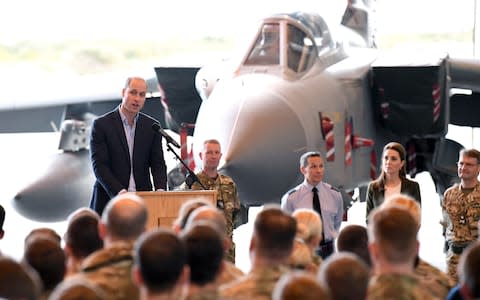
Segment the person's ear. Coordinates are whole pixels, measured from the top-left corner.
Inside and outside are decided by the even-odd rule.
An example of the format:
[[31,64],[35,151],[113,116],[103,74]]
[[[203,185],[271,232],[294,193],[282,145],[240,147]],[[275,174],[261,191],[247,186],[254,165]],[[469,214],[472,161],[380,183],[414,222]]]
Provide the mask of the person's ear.
[[98,232],[101,239],[104,240],[107,235],[107,227],[105,223],[101,221],[98,224]]
[[142,278],[140,270],[138,266],[136,265],[135,264],[132,268],[132,275],[131,273],[132,279],[133,281],[136,286],[139,287],[142,285],[143,285],[143,278]]

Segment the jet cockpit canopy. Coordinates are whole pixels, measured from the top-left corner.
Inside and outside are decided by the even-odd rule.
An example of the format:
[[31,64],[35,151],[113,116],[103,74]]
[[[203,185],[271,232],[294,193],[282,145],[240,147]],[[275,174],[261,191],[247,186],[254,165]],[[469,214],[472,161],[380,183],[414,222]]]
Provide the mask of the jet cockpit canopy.
[[264,67],[283,70],[283,72],[303,73],[309,70],[318,56],[331,50],[336,46],[332,39],[329,28],[323,18],[317,14],[311,14],[299,12],[288,14],[279,14],[263,20],[248,54],[244,60],[243,66],[248,67],[254,67],[257,71],[268,72],[260,70]]

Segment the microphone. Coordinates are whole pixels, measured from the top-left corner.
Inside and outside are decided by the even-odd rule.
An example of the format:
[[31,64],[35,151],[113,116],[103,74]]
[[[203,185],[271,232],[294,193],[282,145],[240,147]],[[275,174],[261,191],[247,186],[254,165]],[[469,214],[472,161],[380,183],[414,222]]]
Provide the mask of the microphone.
[[178,148],[181,148],[180,144],[177,142],[166,132],[164,130],[158,123],[154,123],[153,125],[152,123],[152,130],[158,132],[166,139],[167,143],[169,143]]

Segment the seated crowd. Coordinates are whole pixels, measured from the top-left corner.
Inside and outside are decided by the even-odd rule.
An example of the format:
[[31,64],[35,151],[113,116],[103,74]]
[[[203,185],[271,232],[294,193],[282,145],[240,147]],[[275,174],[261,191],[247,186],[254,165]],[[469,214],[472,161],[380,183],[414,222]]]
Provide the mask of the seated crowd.
[[[249,249],[251,263],[249,272],[245,274],[225,257],[233,243],[227,235],[224,214],[209,203],[194,200],[184,203],[172,228],[146,229],[148,213],[142,199],[135,194],[125,193],[111,200],[100,217],[91,209],[81,209],[69,215],[67,228],[63,239],[53,230],[46,228],[35,229],[25,239],[23,260],[19,261],[0,255],[0,299],[207,299],[307,299],[448,299],[468,299],[478,299],[480,295],[479,274],[480,242],[473,243],[462,255],[458,270],[460,281],[456,287],[445,273],[432,266],[418,256],[419,244],[417,237],[421,216],[419,204],[408,196],[396,195],[389,198],[369,215],[368,226],[348,225],[343,228],[336,239],[336,252],[323,260],[315,251],[322,239],[322,221],[318,213],[310,209],[299,209],[290,214],[276,205],[265,205],[255,218]],[[0,212],[0,238],[3,233],[4,208]]]

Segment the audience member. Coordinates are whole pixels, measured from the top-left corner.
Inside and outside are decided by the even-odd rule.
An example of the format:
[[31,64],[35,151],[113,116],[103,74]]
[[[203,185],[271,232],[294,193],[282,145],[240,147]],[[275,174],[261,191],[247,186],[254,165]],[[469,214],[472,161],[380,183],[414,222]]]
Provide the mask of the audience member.
[[189,290],[187,300],[214,299],[218,299],[218,288],[216,280],[220,273],[223,263],[225,250],[223,246],[224,240],[213,224],[208,221],[197,221],[183,231],[181,237],[185,244],[187,251],[187,260],[190,270]]
[[291,253],[296,232],[296,223],[295,219],[275,205],[265,205],[262,211],[258,213],[255,220],[253,232],[250,244],[250,255],[252,267],[249,273],[240,279],[230,284],[225,285],[220,288],[220,294],[222,299],[271,299],[273,288],[280,277],[290,269],[286,266],[288,257]]
[[371,262],[370,255],[368,249],[368,237],[367,228],[360,225],[351,224],[344,227],[339,233],[337,240],[337,250],[340,252],[349,252],[357,255],[371,269]]
[[33,268],[39,275],[43,287],[40,299],[47,299],[55,287],[63,280],[65,273],[65,254],[59,243],[45,235],[37,234],[30,236],[26,245],[24,254],[23,261]]
[[[414,272],[415,277],[419,280],[420,284],[425,290],[429,291],[433,298],[445,299],[449,291],[454,286],[453,282],[446,273],[435,267],[422,259],[417,255]],[[411,213],[418,225],[418,229],[420,229],[421,223],[421,209],[419,203],[407,195],[397,194],[386,199],[384,203],[380,206],[381,208],[388,207],[399,207],[405,209]]]
[[[212,206],[203,206],[198,208],[193,211],[188,219],[187,223],[186,228],[190,228],[196,222],[203,220],[211,222],[215,227],[220,234],[224,242],[223,246],[226,252],[231,246],[231,240],[227,233],[225,216],[222,211]],[[233,281],[243,276],[244,274],[241,270],[234,265],[231,261],[224,258],[220,274],[217,277],[216,284],[219,286]]]
[[370,270],[369,268],[360,257],[352,253],[344,252],[340,252],[334,254],[325,260],[321,267],[318,276],[320,283],[329,288],[331,299],[334,300],[354,300],[367,299],[367,292],[370,275]]
[[83,260],[79,276],[83,277],[100,287],[107,296],[108,299],[139,299],[139,292],[137,288],[134,284],[131,277],[131,270],[133,262],[132,251],[135,240],[144,232],[147,220],[147,209],[142,199],[138,196],[132,193],[124,193],[110,200],[104,210],[99,227],[99,233],[103,240],[104,244],[104,248],[96,251]]
[[0,256],[0,299],[18,300],[22,299],[29,300],[38,300],[41,292],[41,283],[36,272],[29,267],[21,264],[8,257]]
[[458,266],[459,284],[452,288],[446,299],[449,300],[461,300],[480,299],[480,241],[475,241],[465,249],[460,258]]
[[50,228],[44,227],[39,227],[41,228],[36,228],[30,231],[27,235],[24,240],[24,242],[25,248],[31,239],[34,238],[38,236],[42,236],[46,238],[48,238],[54,241],[60,245],[61,243],[61,238],[59,234],[54,230]]
[[[221,209],[225,215],[227,227],[227,233],[231,241],[232,245],[228,250],[226,258],[235,264],[235,246],[233,242],[233,231],[238,223],[237,217],[240,210],[240,202],[236,185],[232,178],[218,172],[218,168],[221,157],[222,157],[221,146],[218,140],[210,139],[203,142],[203,150],[199,154],[200,158],[202,161],[202,171],[196,174],[196,175],[200,182],[194,182],[191,185],[191,189],[198,190],[203,190],[205,189],[217,191],[217,208]],[[188,185],[187,183],[184,188]]]
[[48,299],[49,300],[102,300],[107,299],[100,289],[85,279],[77,277],[77,278],[70,280],[66,280],[60,283],[53,291]]
[[474,149],[460,150],[457,171],[460,182],[447,189],[444,194],[442,205],[443,223],[445,227],[445,238],[448,248],[446,251],[446,258],[448,274],[457,284],[458,279],[457,266],[459,258],[464,249],[471,243],[479,238],[478,229],[478,224],[480,213],[480,186],[478,178],[480,171],[480,151]]
[[67,260],[66,264],[67,268],[66,273],[66,277],[68,277],[79,272],[81,264],[86,257],[95,251],[103,248],[103,242],[99,235],[98,230],[99,217],[96,212],[88,208],[80,208],[69,215],[67,228],[64,237],[65,244],[64,249]]
[[172,226],[175,233],[179,234],[185,227],[191,213],[197,208],[204,206],[212,206],[211,203],[205,200],[199,199],[193,199],[185,202],[181,205],[179,210],[178,215],[174,222]]
[[317,212],[311,209],[301,208],[295,210],[292,215],[296,219],[297,223],[297,231],[296,236],[304,241],[310,250],[313,262],[318,268],[322,262],[322,258],[316,254],[316,250],[321,241],[322,237],[322,222],[320,217]]
[[140,293],[140,299],[144,300],[157,299],[184,299],[186,295],[185,287],[188,283],[189,277],[189,268],[187,264],[187,254],[184,242],[172,231],[165,229],[157,229],[143,233],[135,244],[134,251],[134,266],[132,272],[135,284],[139,287]]
[[368,231],[369,241],[369,250],[372,262],[373,270],[373,277],[371,277],[368,290],[368,300],[385,299],[434,299],[420,284],[418,280],[414,275],[414,263],[417,256],[419,244],[417,239],[418,223],[410,212],[403,208],[395,207],[387,207],[374,210],[369,217]]
[[327,183],[323,182],[324,174],[324,162],[319,152],[307,152],[302,155],[300,159],[300,170],[304,177],[304,181],[299,185],[285,194],[282,198],[282,208],[289,213],[293,213],[296,209],[303,208],[307,208],[315,210],[322,217],[322,239],[319,245],[318,253],[322,258],[326,258],[334,252],[334,240],[338,234],[343,218],[344,209],[342,195],[336,188]]
[[275,286],[272,295],[272,300],[320,300],[318,299],[327,300],[331,299],[329,296],[328,290],[315,280],[315,278],[310,274],[302,272],[290,272],[281,277]]
[[298,238],[295,238],[293,247],[292,251],[287,261],[288,266],[293,270],[303,270],[311,273],[316,274],[318,270],[318,266],[314,263],[311,251],[304,241]]

